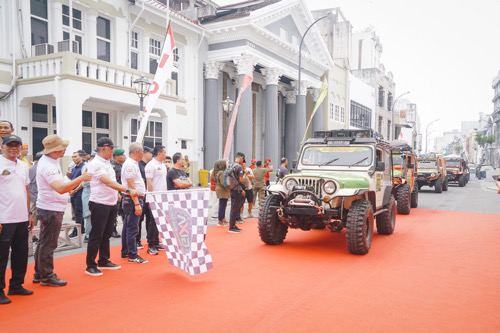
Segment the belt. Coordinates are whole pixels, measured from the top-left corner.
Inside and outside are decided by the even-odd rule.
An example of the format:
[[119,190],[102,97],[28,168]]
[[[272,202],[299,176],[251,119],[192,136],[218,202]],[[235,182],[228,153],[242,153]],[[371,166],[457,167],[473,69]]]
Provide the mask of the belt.
[[[145,195],[139,195],[138,198],[140,199],[144,199],[145,197]],[[129,197],[132,198],[129,194],[124,194],[125,197]]]

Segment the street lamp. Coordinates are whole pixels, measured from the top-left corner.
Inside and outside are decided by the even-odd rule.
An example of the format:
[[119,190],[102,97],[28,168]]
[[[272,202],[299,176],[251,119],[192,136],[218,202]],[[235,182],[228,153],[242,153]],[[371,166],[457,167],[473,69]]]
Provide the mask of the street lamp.
[[226,99],[222,101],[223,111],[227,114],[229,114],[232,110],[234,106],[234,102],[228,97]]
[[398,99],[405,95],[410,93],[410,91],[407,91],[399,96],[395,99],[392,105],[391,122],[392,141],[393,140],[395,140],[395,134],[394,117],[394,108],[396,103]]
[[426,130],[426,145],[425,152],[427,155],[428,149],[427,151],[428,139],[428,129],[431,124],[435,122],[441,120],[439,119],[439,118],[432,121],[427,125]]
[[146,78],[145,77],[141,75],[141,77],[133,81],[134,87],[135,85],[136,94],[139,96],[140,100],[140,116],[141,118],[144,110],[143,107],[143,101],[145,97],[149,94],[149,90],[152,83]]

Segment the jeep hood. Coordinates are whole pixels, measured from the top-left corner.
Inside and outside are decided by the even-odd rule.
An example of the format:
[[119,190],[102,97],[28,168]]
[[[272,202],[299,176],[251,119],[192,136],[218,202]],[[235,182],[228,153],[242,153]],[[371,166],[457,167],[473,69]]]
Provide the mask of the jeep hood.
[[393,170],[393,177],[401,177],[403,176],[403,172],[400,170]]
[[316,178],[331,179],[336,180],[339,184],[341,188],[369,188],[370,184],[370,179],[367,174],[347,173],[336,173],[312,172],[301,172],[287,175],[286,179],[295,177],[298,178],[307,177]]
[[427,174],[436,173],[438,172],[437,168],[419,168],[418,171],[419,169],[418,173],[421,174]]

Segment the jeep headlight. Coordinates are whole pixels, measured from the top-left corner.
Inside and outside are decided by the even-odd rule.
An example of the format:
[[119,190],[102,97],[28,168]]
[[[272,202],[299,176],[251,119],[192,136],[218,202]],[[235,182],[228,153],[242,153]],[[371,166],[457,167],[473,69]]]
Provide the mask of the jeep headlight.
[[291,191],[296,184],[297,186],[298,182],[293,178],[289,178],[286,180],[285,187],[288,191]]
[[433,177],[437,174],[433,173],[432,172],[431,177]]
[[324,192],[326,192],[328,194],[333,194],[336,190],[336,186],[334,182],[330,180],[324,183],[323,188]]

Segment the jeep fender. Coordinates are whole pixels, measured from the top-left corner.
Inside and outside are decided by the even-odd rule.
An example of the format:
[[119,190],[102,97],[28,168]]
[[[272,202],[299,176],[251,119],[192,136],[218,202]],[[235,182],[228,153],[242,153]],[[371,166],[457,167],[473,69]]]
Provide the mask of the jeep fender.
[[393,187],[389,187],[389,186],[385,188],[384,193],[383,202],[383,206],[385,206],[389,204],[391,199]]
[[363,195],[371,204],[374,211],[376,210],[376,193],[373,191],[366,190],[362,191],[359,191],[358,193],[359,195]]

